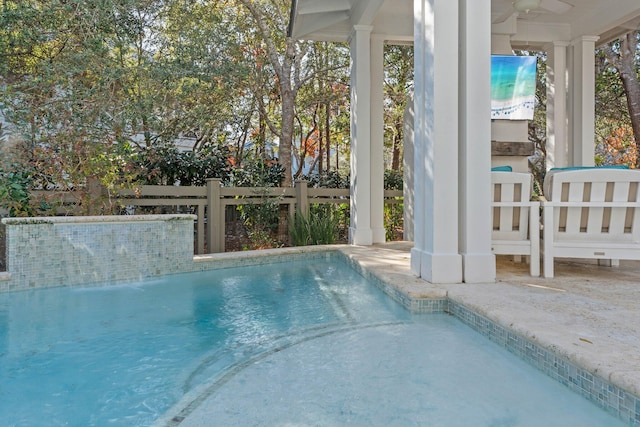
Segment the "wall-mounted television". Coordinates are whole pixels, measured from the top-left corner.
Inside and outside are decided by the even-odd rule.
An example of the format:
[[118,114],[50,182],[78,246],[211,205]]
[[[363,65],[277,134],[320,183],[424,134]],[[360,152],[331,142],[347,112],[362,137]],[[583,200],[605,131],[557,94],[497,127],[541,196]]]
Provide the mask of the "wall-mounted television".
[[491,118],[506,120],[533,120],[535,101],[536,77],[536,68],[537,58],[533,56],[522,56],[492,55],[491,60]]

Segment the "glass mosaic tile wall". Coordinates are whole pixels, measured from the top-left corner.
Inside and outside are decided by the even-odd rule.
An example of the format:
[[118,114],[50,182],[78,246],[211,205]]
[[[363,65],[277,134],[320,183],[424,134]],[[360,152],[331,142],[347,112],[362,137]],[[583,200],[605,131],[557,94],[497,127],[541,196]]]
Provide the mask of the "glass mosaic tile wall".
[[0,223],[0,272],[2,272],[6,271],[6,247],[5,228],[6,228],[4,224]]
[[9,218],[2,220],[6,227],[7,239],[6,252],[8,280],[0,281],[0,291],[67,285],[128,281],[185,271],[193,264],[193,215],[150,215],[148,216]]

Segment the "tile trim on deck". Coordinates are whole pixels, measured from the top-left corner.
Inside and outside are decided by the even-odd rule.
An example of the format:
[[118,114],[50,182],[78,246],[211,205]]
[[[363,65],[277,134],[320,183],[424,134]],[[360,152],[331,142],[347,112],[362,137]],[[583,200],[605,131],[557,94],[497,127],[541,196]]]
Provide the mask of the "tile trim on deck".
[[514,331],[477,313],[449,297],[413,297],[392,283],[386,281],[351,257],[342,254],[345,261],[353,268],[393,299],[414,313],[447,313],[453,315],[479,333],[535,367],[543,373],[574,391],[630,426],[640,427],[640,398],[579,366],[566,358],[558,355],[531,341]]

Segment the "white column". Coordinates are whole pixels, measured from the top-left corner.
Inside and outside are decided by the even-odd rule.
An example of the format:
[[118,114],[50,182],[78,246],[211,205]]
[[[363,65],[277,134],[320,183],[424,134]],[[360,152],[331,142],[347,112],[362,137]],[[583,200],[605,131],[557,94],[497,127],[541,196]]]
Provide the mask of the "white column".
[[370,89],[371,103],[371,127],[370,138],[371,164],[370,168],[371,192],[371,223],[373,243],[383,243],[386,239],[384,224],[384,137],[384,115],[384,39],[380,36],[372,36],[371,41],[371,85]]
[[371,136],[371,37],[372,26],[355,26],[350,38],[351,56],[351,163],[350,203],[351,209],[349,235],[349,243],[359,245],[371,245],[373,241],[371,225],[371,150],[370,146]]
[[572,116],[570,121],[572,129],[572,137],[571,146],[569,150],[570,164],[576,166],[589,166],[594,165],[594,156],[595,144],[594,140],[595,116],[595,43],[599,37],[595,36],[584,36],[572,42],[572,68],[571,96],[572,108]]
[[[421,258],[426,245],[425,240],[425,223],[424,219],[425,201],[424,186],[425,181],[424,146],[425,130],[427,73],[432,74],[431,66],[434,54],[427,55],[427,33],[432,38],[433,28],[433,15],[430,7],[428,17],[424,7],[430,4],[424,0],[414,0],[414,68],[413,121],[413,173],[412,180],[414,184],[412,193],[413,197],[413,236],[414,246],[411,251],[411,270],[416,276],[421,277]],[[430,75],[431,81],[434,76]]]
[[407,103],[403,118],[404,123],[403,130],[404,134],[403,145],[403,214],[403,239],[409,241],[414,241],[414,189],[415,185],[414,168],[414,95],[412,91],[408,96]]
[[458,125],[460,158],[460,193],[459,197],[460,209],[460,249],[463,261],[463,281],[468,282],[494,282],[496,277],[496,266],[495,257],[491,250],[491,230],[492,226],[491,209],[491,94],[491,0],[461,0],[460,5],[461,24],[460,57],[460,120]]
[[458,251],[458,75],[459,68],[458,55],[458,2],[449,0],[414,0],[415,110],[416,117],[415,128],[415,238],[411,264],[412,271],[431,283],[456,283],[462,281],[462,259]]
[[568,147],[567,94],[568,87],[567,64],[567,51],[568,43],[558,41],[551,44],[547,50],[547,99],[546,103],[547,111],[546,169],[548,170],[554,167],[564,167],[568,166]]

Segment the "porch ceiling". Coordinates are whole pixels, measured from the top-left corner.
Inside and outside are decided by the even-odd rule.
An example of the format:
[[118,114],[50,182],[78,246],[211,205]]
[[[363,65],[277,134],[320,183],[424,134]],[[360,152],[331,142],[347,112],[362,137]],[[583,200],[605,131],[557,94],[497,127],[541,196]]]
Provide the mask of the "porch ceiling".
[[[516,12],[512,0],[491,0],[493,33],[510,34],[514,45],[541,45],[556,40],[570,41],[582,36],[600,36],[600,43],[609,41],[621,34],[640,25],[640,1],[633,0],[541,0],[539,8],[527,12]],[[353,25],[366,25],[375,27],[373,33],[382,35],[388,42],[411,42],[413,38],[413,0],[293,0],[290,30],[293,37],[304,39],[336,41],[347,41]]]

